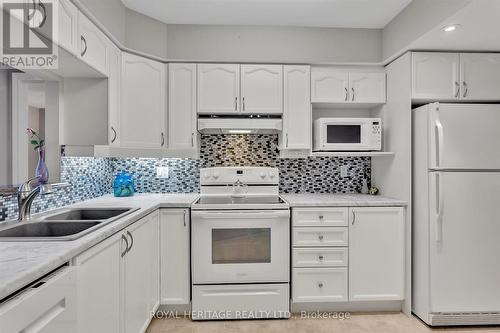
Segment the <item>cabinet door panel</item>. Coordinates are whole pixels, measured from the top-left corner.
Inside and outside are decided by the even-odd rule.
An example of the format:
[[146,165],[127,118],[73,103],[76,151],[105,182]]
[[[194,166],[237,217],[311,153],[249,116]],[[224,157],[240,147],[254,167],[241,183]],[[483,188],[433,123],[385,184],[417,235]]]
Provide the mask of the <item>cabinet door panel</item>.
[[311,149],[311,113],[310,90],[310,66],[287,66],[283,68],[284,74],[284,102],[283,125],[283,147],[286,149]]
[[460,56],[460,65],[461,89],[460,99],[465,100],[478,101],[482,100],[486,101],[491,100],[500,100],[500,54],[484,54],[462,53]]
[[68,51],[73,54],[78,54],[79,43],[78,30],[78,11],[77,7],[70,2],[70,0],[60,0],[59,2],[58,23],[59,27],[58,34],[58,39],[56,43]]
[[165,85],[165,68],[164,64],[127,53],[122,53],[122,69],[121,112],[120,116],[121,134],[121,146],[127,147],[150,148],[160,148],[166,145],[165,128],[165,96],[166,92]]
[[314,103],[344,103],[348,101],[348,82],[349,76],[347,71],[325,70],[316,69],[311,72],[311,101]]
[[399,300],[404,299],[404,219],[403,208],[372,207],[374,208],[350,208],[352,216],[352,221],[349,227],[349,273],[350,301]]
[[332,302],[347,301],[348,283],[348,275],[347,268],[294,268],[292,275],[293,282],[292,285],[292,298],[294,302]]
[[189,64],[173,63],[169,65],[169,82],[168,87],[169,91],[168,100],[169,106],[168,110],[169,116],[169,149],[196,149],[197,145],[197,128],[196,124],[197,120],[196,107],[196,64]]
[[429,53],[417,52],[412,54],[412,98],[426,100],[453,100],[458,99],[459,93],[459,55],[455,53],[439,53],[435,52]]
[[283,101],[282,96],[282,89],[283,85],[282,78],[282,65],[241,65],[241,111],[251,114],[280,114],[283,112],[282,105]]
[[385,73],[363,73],[351,72],[349,75],[349,84],[350,88],[349,93],[350,101],[356,103],[386,103],[386,77]]
[[164,209],[161,212],[160,230],[161,244],[161,304],[189,304],[190,300],[190,227],[189,210],[185,209]]
[[83,14],[79,11],[78,16],[78,28],[80,39],[80,52],[79,56],[88,64],[97,70],[104,74],[107,74],[107,52],[109,41],[107,37]]
[[239,90],[240,84],[240,66],[236,64],[198,64],[198,113],[211,114],[227,114],[238,113],[240,110]]

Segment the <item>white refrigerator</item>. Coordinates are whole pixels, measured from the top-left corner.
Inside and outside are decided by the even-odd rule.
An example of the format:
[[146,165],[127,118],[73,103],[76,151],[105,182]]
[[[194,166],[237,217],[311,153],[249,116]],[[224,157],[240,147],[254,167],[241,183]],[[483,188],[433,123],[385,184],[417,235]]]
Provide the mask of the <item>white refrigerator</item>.
[[500,324],[500,105],[490,104],[454,104],[432,103],[413,110],[413,244],[412,309],[415,314],[428,324],[434,326]]

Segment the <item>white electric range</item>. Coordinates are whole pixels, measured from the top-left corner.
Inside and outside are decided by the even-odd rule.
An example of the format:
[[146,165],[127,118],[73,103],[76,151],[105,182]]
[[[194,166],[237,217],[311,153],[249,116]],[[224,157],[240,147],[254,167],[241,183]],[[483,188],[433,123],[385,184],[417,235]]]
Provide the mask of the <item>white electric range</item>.
[[192,316],[193,320],[228,319],[283,318],[289,317],[290,225],[290,215],[289,206],[279,195],[279,171],[275,168],[253,167],[218,167],[201,169],[200,180],[200,198],[192,207],[191,253],[192,259]]

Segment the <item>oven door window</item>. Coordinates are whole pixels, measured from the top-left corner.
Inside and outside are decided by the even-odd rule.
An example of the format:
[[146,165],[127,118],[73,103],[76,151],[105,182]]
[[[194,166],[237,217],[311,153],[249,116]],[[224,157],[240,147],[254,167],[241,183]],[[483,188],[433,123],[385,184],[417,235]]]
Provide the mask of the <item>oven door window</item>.
[[346,143],[347,144],[361,144],[361,125],[327,125],[327,143],[330,144]]
[[234,228],[232,229],[212,229],[212,264],[236,264],[259,263],[271,263],[271,228]]

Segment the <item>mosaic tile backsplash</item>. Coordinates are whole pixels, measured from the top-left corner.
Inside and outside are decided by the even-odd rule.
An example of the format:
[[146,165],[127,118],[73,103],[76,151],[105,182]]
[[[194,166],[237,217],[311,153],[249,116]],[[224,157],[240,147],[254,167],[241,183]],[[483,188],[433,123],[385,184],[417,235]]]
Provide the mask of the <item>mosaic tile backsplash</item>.
[[[280,168],[280,192],[285,193],[350,193],[360,191],[365,175],[370,186],[371,168],[371,159],[367,157],[319,157],[279,159],[278,135],[203,135],[201,139],[200,160],[191,159],[111,158],[63,157],[61,163],[61,180],[70,184],[70,187],[57,191],[53,194],[38,197],[33,203],[33,212],[40,212],[111,193],[113,177],[116,172],[125,171],[133,174],[137,192],[164,193],[186,193],[199,192],[199,169],[204,167],[225,166],[266,166]],[[17,217],[17,205],[16,196],[0,198],[0,221]],[[156,176],[157,166],[169,166],[169,179],[161,179]],[[348,169],[348,177],[341,178],[340,169],[344,164]]]

